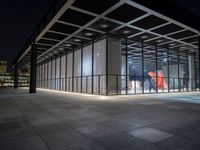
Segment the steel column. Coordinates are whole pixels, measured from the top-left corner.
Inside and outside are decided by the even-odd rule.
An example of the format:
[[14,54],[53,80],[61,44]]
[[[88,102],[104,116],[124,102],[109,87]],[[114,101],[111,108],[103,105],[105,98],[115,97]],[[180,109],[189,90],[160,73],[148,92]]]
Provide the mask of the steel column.
[[109,80],[108,69],[108,36],[106,36],[106,95],[110,94],[109,93],[109,89],[108,87],[109,83],[108,85]]
[[141,45],[142,43],[142,92],[144,95],[144,43],[142,41]]
[[156,61],[155,59],[156,71],[156,93],[158,93],[158,63],[157,59],[158,59],[157,53],[158,49],[157,51],[157,45],[156,45],[155,49],[155,53]]
[[169,49],[167,49],[167,64],[168,78],[168,94],[170,91],[170,75],[169,70],[170,72],[169,67],[169,62],[170,64],[169,60],[170,56],[169,58]]
[[178,90],[180,93],[180,61],[179,50],[177,51],[177,55],[178,65],[177,63],[178,67]]
[[125,88],[126,92],[126,96],[128,93],[128,77],[129,79],[128,72],[128,40],[126,37],[126,43],[125,41],[126,46],[126,50],[125,54],[126,60],[126,84]]
[[93,95],[94,92],[94,88],[93,90],[94,86],[94,41],[92,41],[92,84],[91,82],[92,86],[91,84],[91,91]]
[[32,93],[36,93],[36,72],[37,58],[37,48],[34,42],[31,47],[31,60],[30,75],[30,85],[29,92]]

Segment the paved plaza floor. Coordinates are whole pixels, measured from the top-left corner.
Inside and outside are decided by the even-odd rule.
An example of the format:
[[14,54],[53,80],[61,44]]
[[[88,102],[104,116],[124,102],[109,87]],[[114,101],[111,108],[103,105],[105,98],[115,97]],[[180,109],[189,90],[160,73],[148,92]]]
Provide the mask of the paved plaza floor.
[[144,95],[120,96],[101,96],[82,94],[59,92],[44,90],[38,90],[37,94],[28,94],[28,89],[24,89],[0,88],[0,150],[200,150],[200,93],[188,93]]

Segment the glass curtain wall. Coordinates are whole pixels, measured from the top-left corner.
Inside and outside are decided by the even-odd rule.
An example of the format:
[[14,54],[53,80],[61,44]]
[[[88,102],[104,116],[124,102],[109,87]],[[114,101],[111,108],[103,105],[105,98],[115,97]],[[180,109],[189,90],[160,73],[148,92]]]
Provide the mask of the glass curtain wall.
[[189,50],[169,49],[137,41],[131,39],[121,38],[110,35],[88,43],[73,51],[66,53],[66,55],[61,55],[37,66],[37,87],[42,88],[46,88],[60,90],[64,90],[73,92],[77,92],[108,95],[127,94],[153,93],[166,92],[179,92],[199,90],[199,54],[193,52],[189,52]]

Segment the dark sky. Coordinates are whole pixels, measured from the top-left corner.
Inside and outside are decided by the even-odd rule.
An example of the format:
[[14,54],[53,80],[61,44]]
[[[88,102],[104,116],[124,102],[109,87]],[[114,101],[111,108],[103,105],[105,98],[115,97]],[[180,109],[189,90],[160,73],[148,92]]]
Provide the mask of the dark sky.
[[[54,0],[1,0],[0,9],[0,60],[7,60],[9,64],[9,67],[17,53],[23,45],[25,41],[26,41],[33,30],[53,1]],[[199,16],[200,16],[200,1],[198,0],[172,0],[175,1],[180,5],[195,14]]]
[[19,50],[20,50],[24,43],[28,38],[33,30],[44,14],[50,6],[53,1],[54,0],[1,0],[0,9],[0,60],[7,60],[9,64],[9,69],[11,64],[18,51]]

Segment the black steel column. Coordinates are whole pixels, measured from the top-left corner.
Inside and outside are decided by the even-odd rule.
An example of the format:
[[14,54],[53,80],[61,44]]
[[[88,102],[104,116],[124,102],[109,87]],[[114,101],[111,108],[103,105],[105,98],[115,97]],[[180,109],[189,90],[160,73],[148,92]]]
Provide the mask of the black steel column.
[[65,91],[67,91],[68,84],[67,80],[68,82],[67,77],[67,69],[68,71],[67,62],[67,55],[68,53],[66,49],[66,58],[65,62],[66,60],[65,65]]
[[178,65],[177,63],[178,67],[178,90],[180,93],[180,61],[179,50],[177,51],[177,55]]
[[50,81],[51,85],[50,83],[50,89],[53,89],[53,58],[51,56],[51,81],[50,79],[51,83]]
[[47,89],[49,89],[49,61],[48,60],[46,61],[47,65],[47,72],[46,70],[47,74],[47,84],[46,82],[47,86]]
[[155,53],[156,61],[155,59],[156,71],[156,93],[158,93],[158,63],[157,59],[158,59],[157,53],[158,49],[157,51],[157,45],[156,45],[155,49]]
[[108,85],[109,80],[108,69],[108,36],[106,36],[106,95],[110,94],[109,93],[109,89],[108,87],[109,83]]
[[126,57],[125,55],[126,59],[126,84],[125,88],[126,92],[126,96],[128,93],[128,80],[129,76],[128,75],[128,40],[126,37],[126,43],[125,41],[126,47],[126,52],[125,53]]
[[169,60],[170,56],[169,58],[169,49],[167,49],[167,63],[168,77],[168,92],[170,92],[170,73],[169,70],[170,72],[169,67],[169,62],[170,64]]
[[144,95],[144,43],[142,41],[142,92]]
[[19,77],[18,64],[15,64],[15,68],[13,69],[15,69],[14,80],[14,88],[18,88],[18,82],[19,78],[17,77]]
[[194,75],[195,85],[195,89],[194,89],[196,92],[197,84],[197,77],[196,74],[197,76],[196,70],[197,72],[196,68],[197,70],[196,65],[196,55],[197,54],[193,53],[194,57]]
[[83,86],[82,88],[83,83],[82,85],[83,81],[83,46],[81,44],[81,94],[83,91]]
[[55,56],[55,69],[54,67],[55,71],[55,80],[54,85],[55,83],[54,90],[58,89],[57,88],[57,56]]
[[93,90],[94,86],[94,41],[92,41],[92,84],[91,89],[92,87],[91,91],[93,95],[94,92],[94,88]]
[[62,90],[62,84],[63,86],[62,80],[61,76],[62,78],[62,73],[61,75],[62,71],[62,66],[61,68],[62,62],[62,54],[60,54],[60,69],[59,67],[60,71],[59,79],[60,77],[59,82],[60,82],[59,85],[59,90]]
[[199,58],[198,57],[199,60],[199,69],[198,67],[199,71],[199,92],[200,90],[200,36],[198,39],[198,52],[199,56],[198,54]]
[[31,59],[30,74],[30,85],[29,92],[32,93],[36,93],[36,72],[37,58],[37,48],[34,42],[31,47]]
[[72,92],[74,92],[74,51],[73,49],[72,56],[73,60],[72,61]]
[[185,80],[186,90],[187,91],[188,91],[189,77],[189,67],[188,60],[189,62],[188,57],[188,51],[186,51],[186,69],[187,67],[186,73],[186,77],[184,78],[187,78],[183,80]]

